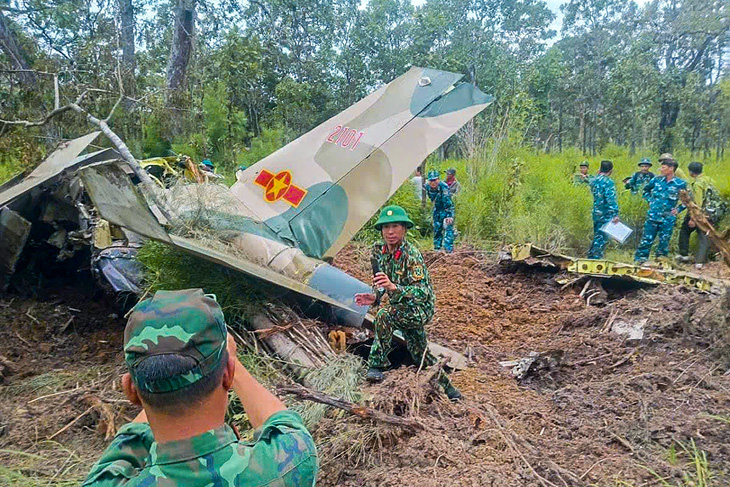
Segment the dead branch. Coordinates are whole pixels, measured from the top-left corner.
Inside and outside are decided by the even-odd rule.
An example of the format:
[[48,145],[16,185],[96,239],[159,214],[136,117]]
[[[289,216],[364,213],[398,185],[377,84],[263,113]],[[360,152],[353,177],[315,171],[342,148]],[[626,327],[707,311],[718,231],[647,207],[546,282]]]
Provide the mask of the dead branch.
[[525,451],[534,457],[540,458],[555,475],[566,485],[569,484],[562,478],[564,476],[571,481],[572,485],[584,487],[585,482],[574,473],[560,466],[540,453],[530,444],[521,438],[508,427],[505,421],[493,406],[486,404],[478,409],[472,408],[468,408],[478,415],[482,412],[486,412],[490,419],[495,424],[500,435],[508,446],[525,464],[528,468],[543,486],[557,487],[556,484],[538,474],[534,467],[533,467],[522,452]]
[[725,236],[720,234],[713,226],[707,218],[702,210],[692,200],[689,194],[686,190],[682,190],[679,195],[682,202],[689,210],[691,218],[697,226],[699,230],[705,232],[708,237],[722,255],[726,265],[730,266],[730,243]]
[[116,435],[115,419],[115,415],[111,407],[102,401],[99,397],[92,395],[87,395],[83,397],[83,402],[87,404],[99,413],[101,418],[100,423],[100,429],[103,425],[105,433],[105,440],[108,440]]
[[418,380],[421,387],[425,387],[429,385],[433,381],[442,373],[444,365],[448,362],[448,358],[444,357],[438,362],[432,366],[428,369],[426,375]]
[[331,397],[320,392],[308,389],[300,385],[294,385],[282,385],[277,388],[278,394],[291,394],[301,400],[306,400],[328,405],[348,412],[363,419],[367,419],[413,430],[419,430],[425,428],[418,420],[390,415],[374,409]]
[[83,417],[90,413],[94,409],[93,405],[92,407],[90,407],[62,428],[52,435],[48,437],[48,440],[51,440],[65,431],[78,421]]
[[140,182],[138,187],[154,210],[158,210],[164,218],[170,217],[158,201],[153,189],[155,184],[147,173],[139,164],[124,141],[109,127],[108,122],[125,97],[120,84],[119,97],[105,119],[99,119],[81,107],[80,104],[89,93],[102,91],[108,93],[108,91],[91,88],[87,89],[80,94],[74,102],[55,109],[46,115],[42,120],[34,122],[25,120],[0,120],[5,125],[18,125],[26,128],[42,126],[48,123],[54,118],[68,111],[72,111],[85,116],[87,122],[99,128],[104,135],[108,138],[131,169]]

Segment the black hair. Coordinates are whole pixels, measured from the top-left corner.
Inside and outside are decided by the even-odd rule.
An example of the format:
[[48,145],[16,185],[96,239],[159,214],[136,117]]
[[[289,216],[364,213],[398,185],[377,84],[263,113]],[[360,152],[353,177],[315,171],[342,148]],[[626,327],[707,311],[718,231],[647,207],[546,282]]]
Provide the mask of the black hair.
[[606,173],[610,172],[613,168],[613,164],[612,161],[608,160],[602,160],[600,164],[600,169],[598,170],[602,173]]
[[690,162],[688,166],[688,168],[689,172],[700,175],[703,171],[703,164],[695,161],[696,162]]
[[[159,393],[146,392],[137,386],[138,393],[144,403],[155,410],[164,414],[173,415],[179,414],[199,404],[213,393],[216,388],[220,386],[222,377],[228,361],[228,352],[224,350],[219,364],[204,377],[186,387],[171,392]],[[175,354],[164,354],[149,357],[143,360],[136,366],[135,373],[136,382],[142,383],[175,377],[186,373],[197,365],[196,360],[191,357]]]
[[661,165],[664,165],[672,167],[674,171],[676,171],[679,165],[677,162],[671,159],[665,159],[661,161]]

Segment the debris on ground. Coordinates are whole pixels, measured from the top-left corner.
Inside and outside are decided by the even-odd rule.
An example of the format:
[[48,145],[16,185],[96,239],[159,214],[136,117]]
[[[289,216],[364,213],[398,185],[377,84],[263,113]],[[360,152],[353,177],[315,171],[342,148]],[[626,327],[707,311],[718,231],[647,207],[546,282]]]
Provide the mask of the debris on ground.
[[533,375],[542,370],[548,370],[556,368],[561,364],[564,353],[562,350],[540,353],[536,352],[532,352],[526,357],[516,360],[498,362],[501,367],[511,367],[511,372],[516,379],[522,380],[529,376]]
[[634,321],[615,320],[611,327],[611,332],[624,338],[627,344],[635,344],[643,339],[644,335],[644,329],[649,319],[646,318]]
[[[463,354],[469,366],[451,373],[452,380],[465,396],[463,402],[452,405],[438,389],[422,383],[428,372],[414,364],[387,371],[382,384],[363,384],[364,362],[351,353],[333,354],[332,360],[345,360],[317,376],[306,374],[307,388],[331,397],[427,426],[422,429],[392,426],[307,401],[291,401],[292,407],[318,406],[316,410],[306,410],[318,446],[322,467],[318,486],[402,485],[592,485],[641,484],[657,480],[646,467],[663,476],[693,472],[684,466],[690,459],[680,445],[695,445],[705,456],[718,486],[730,480],[730,433],[723,422],[730,407],[730,351],[727,346],[730,299],[679,286],[615,289],[604,307],[586,306],[578,285],[566,288],[554,284],[553,275],[528,268],[506,269],[480,254],[470,254],[466,248],[451,255],[424,252],[437,295],[436,315],[428,327],[429,339]],[[121,350],[123,318],[116,313],[114,301],[93,301],[94,287],[89,281],[80,289],[65,281],[35,297],[0,294],[0,319],[11,326],[0,329],[0,354],[14,364],[0,387],[0,463],[44,485],[60,471],[68,479],[81,479],[106,445],[111,411],[116,429],[136,415],[137,409],[126,401],[117,384],[123,365]],[[561,364],[516,381],[510,370],[498,364],[535,351],[563,351]],[[368,279],[367,248],[352,244],[339,253],[334,263],[358,278]],[[625,341],[610,331],[617,322],[636,323],[646,319],[643,339],[628,350]],[[274,375],[268,383],[276,386],[285,376],[275,360],[258,366],[249,360],[250,370]],[[261,349],[263,341],[245,334],[245,350]],[[667,451],[677,451],[678,463],[670,463]],[[108,408],[95,406],[89,396],[99,398]],[[72,315],[74,321],[59,333]]]

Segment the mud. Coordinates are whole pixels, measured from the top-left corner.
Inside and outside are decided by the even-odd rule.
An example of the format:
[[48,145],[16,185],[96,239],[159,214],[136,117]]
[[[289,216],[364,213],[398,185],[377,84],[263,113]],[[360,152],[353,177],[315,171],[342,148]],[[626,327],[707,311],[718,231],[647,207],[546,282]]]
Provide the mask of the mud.
[[[704,318],[717,311],[715,297],[678,287],[612,289],[607,307],[587,307],[577,289],[561,289],[554,274],[522,269],[506,272],[496,264],[493,257],[464,247],[451,255],[428,252],[424,254],[436,292],[436,315],[427,328],[430,339],[456,349],[471,358],[470,368],[452,374],[453,381],[466,397],[462,404],[446,404],[442,398],[419,412],[433,427],[413,435],[403,434],[382,460],[365,469],[345,470],[332,485],[551,485],[565,485],[614,485],[621,481],[637,485],[658,480],[647,467],[674,484],[690,459],[681,449],[694,441],[698,449],[706,451],[717,485],[726,485],[730,468],[730,430],[725,422],[711,416],[727,416],[730,399],[729,356],[720,352],[717,332],[708,329]],[[519,382],[497,362],[518,359],[532,352],[562,351],[562,365]],[[644,340],[631,346],[605,326],[613,320],[630,321],[647,318]],[[362,278],[367,278],[367,259],[361,260],[362,249],[349,247],[338,255],[335,263]],[[491,407],[523,447],[509,448],[495,422],[479,412]],[[675,460],[672,451],[681,451]]]
[[[694,471],[684,447],[705,451],[714,477],[710,485],[728,485],[730,468],[730,390],[728,334],[716,328],[725,321],[708,319],[722,312],[717,297],[677,287],[611,289],[606,307],[587,307],[576,288],[561,289],[556,274],[498,267],[494,256],[463,247],[453,254],[424,253],[437,295],[436,315],[428,327],[430,339],[462,352],[470,359],[468,368],[451,376],[466,398],[460,404],[449,403],[440,392],[417,385],[424,372],[405,367],[388,372],[384,383],[363,388],[369,405],[393,414],[415,418],[426,426],[421,432],[375,425],[341,414],[332,413],[314,429],[323,462],[319,485],[371,486],[457,486],[642,485],[656,483],[659,475],[671,485],[690,485],[680,477]],[[83,477],[107,444],[103,412],[90,407],[89,396],[97,397],[112,409],[117,428],[137,413],[119,391],[118,379],[123,370],[121,348],[124,322],[116,305],[96,293],[89,283],[65,283],[32,297],[0,295],[0,356],[10,364],[0,383],[0,464],[42,481]],[[522,358],[533,352],[563,352],[560,366],[540,371],[519,382],[499,362]],[[352,244],[339,253],[334,263],[366,282],[370,277],[368,248]],[[643,340],[632,344],[609,331],[612,320],[632,321],[647,318]],[[17,452],[40,456],[31,460]]]

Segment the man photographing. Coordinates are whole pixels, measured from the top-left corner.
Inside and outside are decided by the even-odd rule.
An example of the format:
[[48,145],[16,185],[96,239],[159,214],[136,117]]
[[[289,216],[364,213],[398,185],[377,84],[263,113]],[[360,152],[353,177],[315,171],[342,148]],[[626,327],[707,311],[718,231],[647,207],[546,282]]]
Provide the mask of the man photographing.
[[[383,208],[374,227],[382,233],[383,242],[374,245],[372,252],[372,260],[376,271],[373,279],[374,293],[356,293],[355,302],[362,307],[377,304],[386,292],[390,302],[379,310],[374,321],[375,338],[369,356],[369,368],[366,377],[369,381],[375,382],[383,380],[383,371],[391,366],[387,356],[392,349],[393,332],[397,329],[401,331],[406,341],[407,348],[415,364],[426,367],[438,363],[428,349],[425,325],[433,318],[435,298],[428,271],[420,251],[406,240],[407,229],[414,225],[403,208],[394,205]],[[450,400],[459,400],[462,394],[451,384],[445,373],[440,371],[439,382]]]
[[[179,291],[159,291],[151,298],[138,303],[130,316],[124,334],[124,354],[128,371],[122,378],[122,387],[129,400],[144,409],[133,421],[120,429],[111,444],[89,473],[83,486],[112,486],[183,485],[187,486],[244,485],[314,486],[317,472],[317,456],[314,442],[297,414],[287,410],[284,404],[255,380],[237,359],[235,342],[228,336],[222,310],[213,297],[198,289]],[[257,429],[256,440],[251,443],[240,442],[236,432],[224,422],[230,388],[237,394],[253,427]]]

